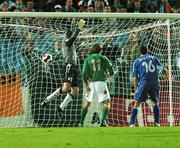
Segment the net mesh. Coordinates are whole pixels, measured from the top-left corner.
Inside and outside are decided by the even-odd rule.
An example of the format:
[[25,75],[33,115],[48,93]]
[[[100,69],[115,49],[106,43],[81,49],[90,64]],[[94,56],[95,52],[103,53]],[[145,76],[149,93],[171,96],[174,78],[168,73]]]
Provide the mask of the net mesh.
[[[79,94],[67,107],[64,112],[64,119],[59,119],[55,111],[55,106],[60,104],[66,96],[64,94],[52,100],[45,109],[40,106],[41,102],[49,95],[53,92],[62,84],[63,76],[63,60],[61,48],[61,43],[66,29],[75,29],[80,18],[45,18],[27,17],[23,18],[13,17],[10,18],[2,17],[0,19],[0,127],[48,127],[71,126],[78,126],[80,118],[82,104],[84,100],[83,85],[81,81],[79,83],[80,90]],[[148,53],[157,56],[163,64],[167,66],[170,70],[170,80],[163,80],[163,74],[160,75],[160,82],[161,86],[160,95],[160,99],[161,125],[168,126],[172,120],[173,125],[180,125],[180,101],[179,103],[180,92],[179,88],[180,82],[180,71],[177,64],[180,57],[179,46],[180,32],[180,22],[177,20],[170,21],[169,27],[166,20],[160,19],[149,19],[101,18],[87,18],[83,18],[86,22],[86,27],[79,35],[75,42],[78,55],[78,64],[81,70],[84,59],[87,57],[89,48],[95,43],[99,43],[103,49],[103,54],[109,58],[113,65],[115,73],[111,80],[109,80],[109,88],[111,96],[111,109],[107,121],[110,126],[128,126],[134,98],[134,93],[132,87],[132,78],[131,74],[132,68],[132,63],[139,54],[138,48],[145,43],[148,47]],[[151,102],[148,100],[140,106],[136,124],[140,126],[145,126],[154,125],[153,111]],[[95,98],[86,117],[85,126],[98,125],[101,112],[101,106]],[[44,62],[43,58],[45,54],[52,54],[52,61]]]

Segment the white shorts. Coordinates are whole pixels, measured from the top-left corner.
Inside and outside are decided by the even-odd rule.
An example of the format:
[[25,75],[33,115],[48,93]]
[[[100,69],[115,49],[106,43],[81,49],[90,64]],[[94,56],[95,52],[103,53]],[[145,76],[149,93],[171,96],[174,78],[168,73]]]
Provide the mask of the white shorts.
[[107,84],[108,83],[99,81],[97,82],[90,82],[89,85],[90,90],[88,93],[87,91],[86,98],[88,102],[92,102],[93,97],[94,98],[97,98],[100,103],[106,100],[109,100],[110,99],[110,95],[108,89]]

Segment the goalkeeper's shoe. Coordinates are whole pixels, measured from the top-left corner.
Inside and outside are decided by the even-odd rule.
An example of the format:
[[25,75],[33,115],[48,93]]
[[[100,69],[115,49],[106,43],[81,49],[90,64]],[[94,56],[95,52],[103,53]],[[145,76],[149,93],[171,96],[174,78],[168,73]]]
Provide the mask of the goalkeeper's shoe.
[[56,106],[56,111],[59,118],[62,119],[63,117],[63,110],[59,107],[61,106]]
[[46,98],[41,104],[41,107],[44,108],[46,107],[48,102]]
[[108,127],[110,125],[106,124],[108,123],[102,122],[100,123],[100,127]]

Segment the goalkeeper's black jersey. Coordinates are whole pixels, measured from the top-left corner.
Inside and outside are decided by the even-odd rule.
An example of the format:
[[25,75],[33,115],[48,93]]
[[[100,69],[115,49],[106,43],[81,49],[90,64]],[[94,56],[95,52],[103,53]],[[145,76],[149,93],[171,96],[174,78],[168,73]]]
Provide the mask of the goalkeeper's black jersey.
[[62,44],[62,48],[64,61],[65,63],[69,63],[77,65],[77,56],[76,49],[74,45],[74,42],[78,35],[80,31],[79,29],[76,29],[75,32],[70,31],[72,30],[67,30],[65,37]]

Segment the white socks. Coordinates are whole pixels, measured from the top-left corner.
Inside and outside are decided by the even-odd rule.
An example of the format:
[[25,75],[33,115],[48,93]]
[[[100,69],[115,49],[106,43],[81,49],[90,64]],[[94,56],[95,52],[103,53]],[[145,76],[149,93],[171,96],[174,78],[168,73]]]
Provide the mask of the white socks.
[[58,89],[55,91],[46,98],[47,102],[51,101],[51,100],[60,95],[60,89]]
[[72,100],[72,95],[68,93],[63,101],[60,106],[60,107],[63,111],[64,109]]
[[[60,106],[60,107],[63,111],[64,109],[72,100],[72,95],[68,93],[63,101]],[[60,94],[60,89],[57,89],[57,90],[53,92],[53,93],[48,96],[47,95],[46,102],[48,102],[55,98],[56,96],[57,98]]]

